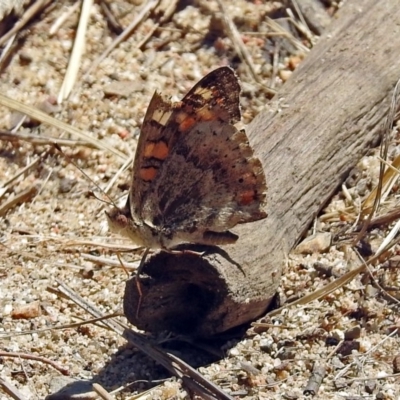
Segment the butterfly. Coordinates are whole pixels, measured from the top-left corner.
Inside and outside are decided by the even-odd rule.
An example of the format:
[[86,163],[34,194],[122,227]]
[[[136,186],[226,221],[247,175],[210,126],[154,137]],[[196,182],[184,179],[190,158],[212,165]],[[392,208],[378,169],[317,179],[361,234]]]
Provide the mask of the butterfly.
[[157,91],[152,97],[142,125],[134,160],[132,181],[126,205],[122,208],[115,207],[106,213],[111,230],[129,238],[138,245],[148,248],[170,250],[181,244],[187,243],[207,245],[222,245],[235,243],[239,236],[229,231],[236,225],[266,218],[266,180],[261,162],[254,154],[244,130],[234,127],[241,119],[239,99],[241,87],[237,76],[230,67],[226,66],[214,70],[199,81],[180,102],[173,103],[165,99]]

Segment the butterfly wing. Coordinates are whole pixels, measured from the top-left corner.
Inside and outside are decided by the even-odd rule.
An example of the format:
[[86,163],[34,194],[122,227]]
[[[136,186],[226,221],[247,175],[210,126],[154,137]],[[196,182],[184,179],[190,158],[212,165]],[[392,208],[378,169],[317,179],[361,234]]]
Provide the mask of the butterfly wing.
[[268,216],[264,210],[266,199],[266,186],[265,177],[261,163],[254,155],[244,131],[218,120],[199,122],[176,143],[151,187],[143,205],[142,218],[146,223],[162,233],[164,246],[168,248],[183,242],[210,244],[221,244],[235,242],[230,237],[211,235],[218,232],[229,234],[228,230],[237,224],[258,220]]
[[171,151],[176,143],[199,122],[213,120],[217,116],[222,123],[234,124],[240,120],[239,96],[240,92],[240,85],[234,71],[229,67],[221,67],[211,72],[198,82],[179,103],[172,103],[162,98],[159,94],[155,93],[150,103],[144,119],[134,161],[133,174],[133,180],[129,197],[130,209],[133,218],[142,219],[142,211],[145,199],[149,198],[149,191],[161,169],[165,168],[164,164],[170,157]]

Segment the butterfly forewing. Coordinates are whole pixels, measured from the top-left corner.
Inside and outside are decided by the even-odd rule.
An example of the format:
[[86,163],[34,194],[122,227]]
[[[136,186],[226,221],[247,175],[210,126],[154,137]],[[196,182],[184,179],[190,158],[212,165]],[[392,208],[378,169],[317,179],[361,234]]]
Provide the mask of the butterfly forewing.
[[211,121],[217,118],[221,121],[230,124],[234,124],[240,120],[240,109],[239,102],[240,86],[234,71],[228,67],[221,67],[211,72],[196,84],[179,103],[172,103],[162,98],[159,94],[155,93],[150,103],[144,119],[136,152],[133,170],[133,179],[130,196],[131,210],[132,215],[140,215],[143,202],[152,183],[156,178],[177,141],[197,124],[202,121]]
[[266,187],[265,177],[261,163],[254,155],[244,131],[238,129],[233,125],[240,121],[240,108],[239,104],[240,86],[235,73],[228,67],[222,67],[210,73],[197,83],[179,103],[171,103],[155,93],[151,101],[143,123],[135,158],[133,172],[133,180],[127,206],[122,209],[113,209],[107,215],[112,229],[147,247],[170,249],[181,243],[215,244],[216,245],[234,243],[238,236],[228,231],[237,224],[255,221],[266,217],[265,207]]

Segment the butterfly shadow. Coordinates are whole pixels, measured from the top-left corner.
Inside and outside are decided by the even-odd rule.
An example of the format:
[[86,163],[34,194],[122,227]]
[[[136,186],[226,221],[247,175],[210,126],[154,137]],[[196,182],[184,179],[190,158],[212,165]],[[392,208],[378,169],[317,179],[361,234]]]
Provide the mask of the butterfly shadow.
[[[119,347],[101,369],[89,380],[73,380],[45,399],[48,400],[57,400],[61,398],[72,398],[72,394],[77,396],[92,391],[92,383],[98,383],[109,392],[117,388],[124,388],[122,393],[143,392],[156,387],[166,381],[170,381],[170,388],[165,390],[172,391],[175,383],[177,393],[181,384],[177,384],[175,380],[168,371],[148,355],[142,352],[131,344],[127,343]],[[219,361],[226,356],[226,351],[237,344],[245,330],[241,328],[227,334],[219,335],[212,338],[190,338],[172,336],[165,333],[158,335],[147,335],[147,339],[166,352],[173,355],[196,369]],[[92,368],[90,358],[82,368],[88,370]],[[163,390],[159,388],[155,390]]]

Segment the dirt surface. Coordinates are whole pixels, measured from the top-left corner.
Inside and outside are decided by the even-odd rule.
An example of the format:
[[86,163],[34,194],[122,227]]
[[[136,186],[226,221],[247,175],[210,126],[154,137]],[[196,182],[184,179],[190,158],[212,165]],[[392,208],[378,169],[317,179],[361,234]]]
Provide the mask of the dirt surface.
[[[182,399],[188,396],[180,381],[171,377],[149,358],[127,345],[124,339],[96,324],[60,329],[48,329],[87,320],[90,316],[51,289],[62,281],[106,314],[119,311],[127,274],[118,265],[117,256],[104,245],[133,245],[107,232],[104,209],[108,206],[89,194],[95,187],[67,158],[60,155],[51,145],[35,144],[23,140],[14,142],[0,142],[1,207],[22,191],[36,188],[37,194],[9,209],[1,218],[0,299],[0,351],[16,355],[1,357],[0,377],[15,385],[27,399],[41,399],[65,385],[70,378],[98,382],[110,392],[119,388],[115,398],[130,399],[134,392],[152,389],[145,399]],[[150,99],[156,89],[178,100],[205,74],[218,66],[230,64],[241,78],[243,89],[241,100],[244,122],[248,123],[268,102],[268,91],[254,80],[247,65],[238,57],[218,15],[218,4],[213,1],[181,2],[175,10],[170,21],[164,23],[142,44],[169,2],[163,3],[89,74],[84,74],[116,37],[98,1],[93,5],[87,29],[85,49],[78,78],[70,98],[58,105],[56,101],[67,67],[79,18],[79,8],[68,14],[75,2],[63,1],[54,2],[50,9],[35,20],[17,41],[7,63],[3,62],[0,92],[24,103],[35,106],[107,143],[125,155],[121,158],[107,151],[76,145],[63,147],[65,154],[102,188],[106,188],[124,163],[134,152],[141,122]],[[242,399],[301,399],[315,363],[326,365],[326,375],[315,399],[372,398],[397,399],[400,395],[398,378],[385,376],[398,372],[392,364],[399,348],[399,339],[394,330],[398,326],[397,291],[400,284],[395,261],[374,267],[373,281],[368,274],[358,277],[348,285],[319,301],[285,311],[245,334],[226,340],[212,340],[198,348],[171,337],[152,339],[165,342],[169,350],[188,362],[234,397]],[[260,82],[279,89],[318,37],[298,31],[286,19],[285,7],[278,2],[240,0],[227,3],[225,13],[231,17],[239,30]],[[289,255],[280,290],[281,301],[290,300],[320,288],[351,269],[358,258],[349,246],[342,244],[308,255]],[[379,170],[378,150],[362,160],[346,182],[347,191],[337,194],[315,225],[317,231],[338,232],[351,218],[347,218],[376,184]],[[112,11],[124,28],[136,18],[144,1],[110,1]],[[76,139],[55,129],[28,119],[16,132],[41,136]],[[129,189],[130,173],[129,169],[118,176],[110,191],[111,198],[118,199]],[[1,106],[0,129],[12,129],[21,116]],[[70,377],[66,378],[48,363],[20,357],[17,353],[43,357],[68,370]],[[368,243],[376,251],[387,231],[376,230],[369,236]],[[127,266],[138,266],[141,250],[122,254]],[[268,16],[291,34],[290,40],[272,30]],[[396,185],[385,204],[387,211],[396,207]],[[35,160],[39,161],[18,178],[9,181]],[[394,140],[390,153],[392,157],[400,152]]]

